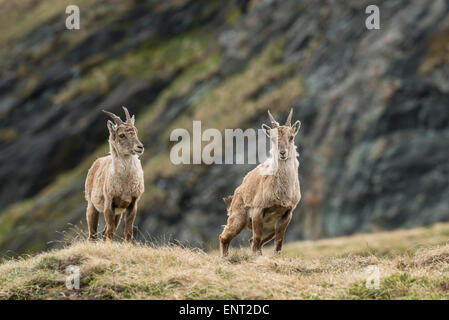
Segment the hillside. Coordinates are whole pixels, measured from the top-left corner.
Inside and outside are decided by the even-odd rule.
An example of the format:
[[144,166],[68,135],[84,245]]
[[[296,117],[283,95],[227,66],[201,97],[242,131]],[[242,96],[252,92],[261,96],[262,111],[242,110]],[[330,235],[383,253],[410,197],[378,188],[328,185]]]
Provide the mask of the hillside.
[[[234,248],[228,258],[222,260],[216,252],[206,253],[198,249],[191,249],[178,246],[165,246],[131,245],[119,242],[107,243],[101,242],[95,243],[77,242],[60,249],[56,249],[30,257],[26,256],[5,261],[0,265],[0,299],[7,299],[449,299],[449,224],[438,224],[431,227],[321,240],[289,243],[281,256],[274,256],[268,247],[261,258],[250,254],[247,248]],[[65,270],[68,265],[78,266],[80,270],[80,287],[78,291],[65,289]],[[366,288],[367,269],[371,265],[378,265],[380,274],[380,288]]]
[[[89,167],[95,159],[108,153],[105,108],[120,115],[123,104],[136,116],[140,136],[146,151],[141,159],[145,174],[145,192],[140,203],[136,223],[141,241],[144,237],[161,238],[203,248],[214,244],[226,220],[225,204],[220,199],[230,194],[254,165],[174,165],[169,161],[171,131],[176,128],[192,129],[192,120],[202,120],[202,129],[257,128],[267,121],[266,111],[269,107],[276,117],[284,120],[290,107],[303,124],[296,140],[300,156],[299,173],[303,197],[285,237],[292,241],[421,226],[449,220],[449,85],[449,3],[445,1],[397,0],[356,1],[238,0],[233,1],[203,0],[145,1],[123,0],[13,0],[0,2],[0,208],[0,252],[29,253],[56,246],[73,225],[85,229],[84,180]],[[81,11],[81,30],[65,30],[65,6],[69,4],[78,4]],[[368,4],[377,4],[381,12],[381,30],[367,30],[365,9]]]

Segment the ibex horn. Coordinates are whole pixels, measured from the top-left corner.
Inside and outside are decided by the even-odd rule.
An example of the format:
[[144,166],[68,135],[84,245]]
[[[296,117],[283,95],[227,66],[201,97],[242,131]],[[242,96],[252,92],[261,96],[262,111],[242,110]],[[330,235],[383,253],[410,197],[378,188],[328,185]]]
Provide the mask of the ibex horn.
[[116,115],[108,111],[104,110],[102,110],[105,114],[109,115],[114,121],[116,125],[123,124],[123,121]]
[[290,112],[287,119],[285,123],[286,126],[291,126],[291,122],[292,118],[293,109],[291,108]]
[[268,109],[268,114],[273,128],[279,127],[279,123],[276,121]]
[[124,106],[122,106],[123,109],[125,113],[126,117],[126,122],[131,123],[131,119],[128,109]]

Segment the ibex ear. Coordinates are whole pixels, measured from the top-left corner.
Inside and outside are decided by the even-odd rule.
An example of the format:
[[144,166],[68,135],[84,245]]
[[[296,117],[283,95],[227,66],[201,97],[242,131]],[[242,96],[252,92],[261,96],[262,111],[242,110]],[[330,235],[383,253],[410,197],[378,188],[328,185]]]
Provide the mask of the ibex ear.
[[302,123],[298,120],[293,124],[292,128],[294,129],[295,136],[296,135],[300,128],[301,124]]
[[116,131],[116,127],[117,127],[112,121],[108,120],[107,122],[107,126],[110,134],[113,138],[114,139],[115,139]]
[[225,203],[228,210],[230,206],[231,205],[233,196],[229,196],[222,199]]
[[264,124],[262,124],[262,128],[267,136],[270,137],[270,133],[271,129],[268,125]]

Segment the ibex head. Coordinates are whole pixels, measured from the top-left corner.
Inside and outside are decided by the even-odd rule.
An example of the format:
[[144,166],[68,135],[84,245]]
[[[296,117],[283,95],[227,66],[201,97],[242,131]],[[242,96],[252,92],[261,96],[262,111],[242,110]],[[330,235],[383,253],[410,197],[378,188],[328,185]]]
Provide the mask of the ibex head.
[[135,120],[134,114],[131,118],[126,107],[122,107],[125,113],[126,117],[126,121],[122,121],[120,117],[108,111],[102,110],[105,114],[109,115],[114,121],[107,120],[107,126],[109,130],[111,147],[113,147],[118,154],[123,155],[141,155],[144,151],[144,147],[138,138],[138,129],[134,126]]
[[269,118],[271,122],[272,128],[265,124],[262,124],[262,128],[265,132],[267,136],[271,139],[273,143],[277,143],[277,148],[278,156],[280,160],[286,160],[295,155],[295,151],[294,138],[298,131],[302,123],[298,120],[291,126],[292,114],[293,110],[292,108],[285,123],[285,125],[281,126],[279,124],[272,115],[268,109]]

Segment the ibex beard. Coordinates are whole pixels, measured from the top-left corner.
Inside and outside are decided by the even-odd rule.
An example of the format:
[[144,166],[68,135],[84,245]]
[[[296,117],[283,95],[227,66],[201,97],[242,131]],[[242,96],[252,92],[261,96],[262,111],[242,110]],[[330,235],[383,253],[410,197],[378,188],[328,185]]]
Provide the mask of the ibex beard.
[[106,224],[101,237],[112,240],[123,215],[124,215],[124,233],[127,241],[131,242],[133,238],[133,225],[136,215],[138,202],[144,190],[144,183],[143,172],[139,156],[143,154],[144,148],[138,137],[138,130],[134,125],[136,117],[130,115],[127,109],[123,107],[126,117],[125,121],[111,112],[103,111],[112,118],[114,122],[108,120],[110,155],[99,158],[94,162],[88,172],[85,184],[85,195],[88,203],[86,215],[89,232],[89,240],[96,240],[99,215],[103,211]]
[[280,253],[282,246],[286,229],[291,220],[293,212],[301,198],[300,185],[298,177],[298,164],[296,148],[293,140],[300,128],[300,120],[291,125],[292,109],[284,126],[280,126],[268,110],[269,115],[272,125],[272,129],[263,123],[262,127],[271,141],[271,157],[247,174],[242,183],[235,191],[233,195],[223,199],[228,207],[228,217],[227,224],[219,238],[222,256],[227,256],[231,240],[235,237],[246,227],[254,232],[250,242],[253,253],[262,254],[262,246],[275,238],[275,253]]

